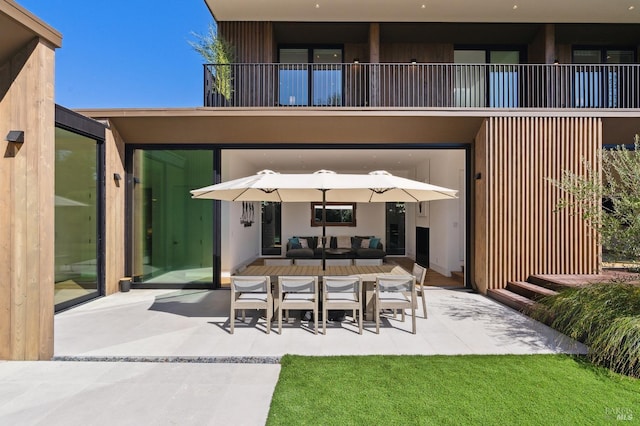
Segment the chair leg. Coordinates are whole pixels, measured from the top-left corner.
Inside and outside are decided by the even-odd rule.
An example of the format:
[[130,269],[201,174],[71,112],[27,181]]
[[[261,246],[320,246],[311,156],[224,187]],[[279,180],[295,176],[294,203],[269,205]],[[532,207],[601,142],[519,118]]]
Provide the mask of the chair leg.
[[278,313],[278,332],[281,336],[282,332],[282,308],[283,307],[279,306]]
[[415,334],[416,334],[416,308],[414,307],[412,307],[412,333]]
[[272,313],[272,306],[270,305],[268,305],[266,309],[266,313],[267,329],[267,334],[270,334]]
[[242,320],[243,324],[245,322],[246,314],[245,309],[242,309]]
[[235,315],[235,311],[232,306],[230,313],[230,334],[234,334]]
[[314,315],[313,318],[315,331],[314,334],[318,335],[318,307],[317,302],[316,304],[313,311]]
[[424,318],[428,318],[426,304],[425,297],[424,288],[422,288],[421,291],[422,302]]
[[323,334],[326,335],[326,324],[327,310],[326,303],[327,302],[323,303],[323,309],[322,313],[323,319]]
[[359,330],[359,334],[362,335],[363,329],[363,313],[361,309],[358,316]]
[[377,304],[374,306],[375,310],[376,328],[376,334],[379,334],[379,328],[380,316],[380,312],[378,308]]

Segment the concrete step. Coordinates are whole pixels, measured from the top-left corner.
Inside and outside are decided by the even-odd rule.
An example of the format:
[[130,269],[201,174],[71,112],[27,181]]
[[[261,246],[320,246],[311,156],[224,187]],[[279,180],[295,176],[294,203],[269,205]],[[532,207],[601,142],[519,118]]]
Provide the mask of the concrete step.
[[510,307],[526,314],[530,313],[536,304],[535,301],[506,289],[490,289],[486,292],[488,296]]
[[506,289],[511,291],[527,298],[534,300],[534,301],[546,296],[552,296],[558,294],[557,292],[548,288],[527,282],[519,281],[508,282]]

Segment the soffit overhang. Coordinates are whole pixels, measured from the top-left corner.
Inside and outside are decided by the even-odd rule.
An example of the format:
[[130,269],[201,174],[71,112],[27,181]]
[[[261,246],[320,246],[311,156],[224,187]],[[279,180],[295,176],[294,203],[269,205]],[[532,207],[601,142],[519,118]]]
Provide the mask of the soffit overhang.
[[204,0],[214,17],[218,21],[358,22],[493,22],[532,23],[640,23],[640,2],[636,0],[541,0],[534,1],[508,0],[417,0],[359,0],[269,0]]
[[472,144],[485,119],[498,116],[529,117],[599,117],[603,121],[603,143],[626,143],[636,133],[640,112],[636,110],[599,111],[571,110],[505,110],[467,109],[391,110],[337,110],[306,109],[294,110],[179,108],[173,109],[88,109],[76,111],[84,115],[111,123],[126,144],[219,144],[223,145],[300,144],[351,144]]
[[39,38],[50,44],[52,48],[59,48],[62,44],[62,38],[61,34],[12,0],[0,0],[0,64],[4,63],[32,40],[35,38]]

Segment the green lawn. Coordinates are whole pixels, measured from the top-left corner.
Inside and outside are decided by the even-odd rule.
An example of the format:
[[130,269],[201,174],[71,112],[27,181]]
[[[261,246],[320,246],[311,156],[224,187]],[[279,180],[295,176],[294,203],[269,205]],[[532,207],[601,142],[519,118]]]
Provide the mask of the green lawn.
[[282,368],[272,401],[267,425],[283,425],[448,425],[561,425],[640,424],[640,380],[624,377],[594,366],[580,359],[562,355],[501,356],[365,356],[317,357],[285,356],[282,360]]

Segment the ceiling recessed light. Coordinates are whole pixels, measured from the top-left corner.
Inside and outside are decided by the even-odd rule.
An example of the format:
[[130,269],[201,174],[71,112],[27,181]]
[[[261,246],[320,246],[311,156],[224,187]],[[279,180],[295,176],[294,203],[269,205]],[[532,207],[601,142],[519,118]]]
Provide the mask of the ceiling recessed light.
[[518,5],[513,5],[513,9],[515,10],[518,9]]
[[425,3],[424,5],[423,3],[421,6],[422,9],[425,9],[426,7]]
[[635,6],[632,5],[628,7],[628,11],[629,9],[630,11],[635,9]]
[[315,8],[319,8],[321,6],[319,4],[315,4]]

